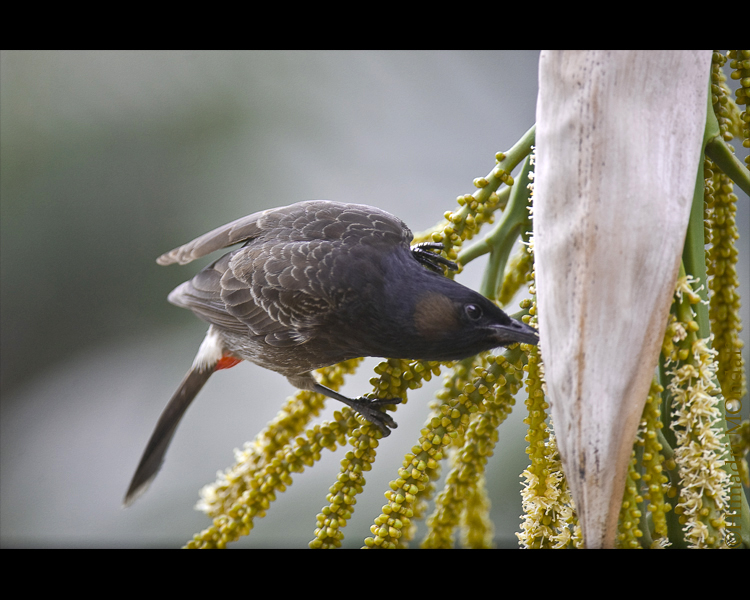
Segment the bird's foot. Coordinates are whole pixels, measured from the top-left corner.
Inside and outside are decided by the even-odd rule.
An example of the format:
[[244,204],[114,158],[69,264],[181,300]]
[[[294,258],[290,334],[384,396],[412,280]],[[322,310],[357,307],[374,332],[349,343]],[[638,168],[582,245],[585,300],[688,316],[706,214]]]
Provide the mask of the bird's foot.
[[411,250],[415,258],[422,264],[431,270],[443,274],[442,265],[453,271],[458,271],[458,265],[454,262],[438,254],[433,253],[429,250],[442,250],[444,247],[442,243],[436,242],[425,242],[412,245]]
[[[396,428],[397,424],[390,415],[385,412],[385,407],[401,403],[402,399],[398,398],[380,399],[373,399],[362,396],[352,399],[332,390],[313,380],[314,381],[309,389],[315,392],[337,400],[345,404],[350,407],[379,429],[385,438],[390,434],[390,430]],[[294,385],[299,385],[300,381],[290,378],[290,382]]]
[[382,399],[371,399],[362,396],[351,400],[349,406],[359,413],[363,417],[381,431],[383,437],[389,436],[392,429],[399,427],[392,417],[385,411],[387,406],[401,403],[402,399],[398,398]]

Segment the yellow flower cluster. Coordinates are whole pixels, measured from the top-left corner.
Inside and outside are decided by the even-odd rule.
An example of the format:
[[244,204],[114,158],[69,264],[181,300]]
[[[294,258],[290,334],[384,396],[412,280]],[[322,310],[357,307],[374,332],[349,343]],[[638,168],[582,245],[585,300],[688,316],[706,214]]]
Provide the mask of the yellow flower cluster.
[[[746,392],[746,377],[741,351],[743,344],[739,337],[742,326],[739,315],[740,301],[738,292],[739,284],[736,268],[738,260],[736,241],[740,237],[736,223],[737,197],[733,192],[733,182],[710,161],[706,159],[704,168],[705,184],[704,188],[706,235],[705,242],[710,245],[706,258],[709,287],[711,291],[709,315],[714,336],[713,347],[718,353],[718,363],[717,376],[723,393],[728,402],[737,402]],[[712,100],[722,136],[727,141],[733,139],[732,132],[738,133],[742,126],[749,127],[746,119],[743,126],[740,121],[747,118],[747,110],[741,117],[725,83],[725,75],[721,69],[727,58],[714,51],[712,66]],[[746,51],[732,51],[733,75],[744,72],[750,75],[750,54],[741,60],[739,55]],[[750,88],[750,76],[744,83]],[[746,97],[738,95],[738,100],[746,101]]]
[[[292,397],[274,421],[238,454],[238,463],[221,476],[220,481],[203,489],[202,507],[214,518],[213,526],[196,535],[186,546],[190,548],[221,547],[250,532],[255,517],[262,517],[277,493],[282,492],[292,483],[291,474],[303,470],[319,460],[323,449],[333,450],[348,441],[353,448],[342,462],[342,472],[328,497],[330,504],[320,515],[312,546],[340,546],[340,530],[349,518],[355,495],[361,491],[364,480],[361,475],[374,459],[380,432],[347,407],[334,413],[334,421],[317,425],[298,435],[322,406],[323,398],[308,391],[300,391]],[[376,369],[381,376],[372,380],[378,397],[406,397],[406,390],[416,388],[439,372],[439,363],[392,360],[382,362]],[[322,384],[337,390],[342,384],[344,375],[353,371],[359,363],[360,358],[318,371]]]
[[[529,426],[526,438],[528,445],[526,452],[529,456],[530,465],[521,475],[525,480],[522,496],[523,512],[520,532],[516,533],[520,545],[525,548],[548,548],[583,547],[582,532],[578,524],[574,503],[566,482],[555,438],[546,422],[549,405],[545,400],[544,368],[540,346],[529,347],[528,362],[525,368],[528,374],[526,386],[528,397],[525,402],[529,414],[523,421]],[[526,299],[520,305],[529,309],[529,322],[536,325],[536,300]],[[530,293],[535,296],[535,272],[533,268],[528,276]],[[529,255],[533,256],[534,242],[533,237],[526,248]]]
[[[341,462],[341,470],[326,499],[330,503],[317,515],[317,526],[314,539],[308,545],[315,549],[335,548],[340,547],[344,536],[342,531],[352,514],[357,495],[362,492],[365,481],[363,473],[370,470],[375,458],[381,435],[378,429],[364,421],[361,426],[350,433],[349,444],[352,448]],[[440,363],[421,361],[410,361],[399,359],[389,359],[380,363],[374,370],[380,376],[369,380],[379,398],[401,398],[405,404],[407,390],[421,387],[423,381],[429,381],[433,374],[437,375],[440,371]],[[401,529],[401,524],[395,521],[391,524],[397,529]]]
[[[235,465],[226,470],[215,483],[205,486],[201,491],[201,499],[198,503],[197,508],[213,518],[227,513],[233,505],[248,489],[256,474],[298,435],[304,431],[311,419],[319,415],[326,401],[324,396],[307,391],[300,390],[288,399],[277,415],[256,437],[252,442],[246,443],[243,449],[235,451]],[[363,359],[357,358],[335,365],[321,369],[317,371],[322,384],[334,390],[340,389],[346,375],[354,373]]]
[[[642,548],[649,544],[651,548],[664,548],[671,544],[668,538],[666,515],[672,507],[665,497],[676,495],[668,485],[669,479],[665,472],[664,440],[659,431],[664,427],[661,418],[661,394],[663,387],[654,379],[645,405],[630,462],[618,525],[617,545],[621,548]],[[648,500],[648,515],[644,521],[642,512],[644,500]]]
[[[515,402],[513,397],[521,387],[524,357],[521,349],[517,347],[490,359],[488,364],[474,367],[475,377],[470,384],[464,386],[463,393],[481,400],[477,405],[478,412],[471,418],[467,429],[463,433],[457,430],[447,415],[438,423],[437,414],[431,422],[432,426],[445,427],[449,434],[457,433],[455,440],[461,440],[461,446],[452,452],[453,466],[446,479],[445,487],[436,500],[435,511],[428,520],[428,533],[422,544],[422,548],[451,548],[454,543],[454,530],[464,521],[463,538],[470,547],[491,547],[493,530],[489,518],[489,504],[484,487],[484,470],[488,459],[492,454],[498,439],[498,427],[509,415]],[[438,414],[447,413],[451,403],[450,396],[443,396],[448,404]]]
[[349,451],[341,462],[341,470],[326,499],[329,503],[317,517],[317,527],[315,531],[315,538],[309,543],[309,547],[313,549],[339,548],[344,537],[342,530],[352,516],[353,506],[356,502],[356,496],[362,492],[365,481],[363,473],[370,470],[375,458],[378,445],[379,431],[373,427],[362,427],[355,430],[349,440],[349,445],[354,449]]
[[[453,211],[447,211],[444,215],[444,221],[435,227],[414,236],[414,242],[431,241],[444,244],[443,252],[448,259],[456,261],[459,250],[465,241],[472,238],[484,224],[493,222],[493,213],[498,209],[503,210],[507,204],[510,188],[513,184],[513,179],[503,162],[506,158],[505,154],[498,152],[495,157],[496,165],[487,176],[475,178],[473,184],[478,190],[472,194],[467,194],[456,197],[458,208]],[[502,184],[508,186],[498,193],[497,190]],[[447,276],[453,277],[454,273],[448,271]]]
[[642,476],[642,480],[645,485],[643,496],[648,502],[647,510],[650,514],[652,537],[652,547],[665,547],[669,545],[666,515],[671,509],[671,504],[667,501],[667,497],[672,491],[669,485],[669,478],[664,472],[665,465],[664,446],[660,438],[660,430],[664,427],[661,418],[661,394],[664,388],[654,380],[651,385],[651,389],[645,405],[641,423],[638,443],[643,449],[641,461],[645,471]]
[[739,236],[735,218],[737,197],[732,191],[732,183],[723,173],[706,170],[706,177],[712,176],[711,194],[706,196],[708,204],[711,208],[709,220],[711,231],[711,245],[707,254],[707,269],[711,293],[709,312],[714,340],[713,346],[718,352],[719,367],[717,373],[720,385],[727,400],[739,400],[746,392],[746,381],[741,351],[743,344],[739,337],[741,323],[739,314],[740,298],[738,293],[739,281],[736,269],[738,253],[735,243]]
[[533,257],[526,245],[521,244],[516,252],[510,260],[506,269],[500,295],[498,297],[498,303],[503,307],[511,301],[521,286],[525,284],[530,273],[533,267]]
[[[363,472],[367,471],[374,459],[380,433],[348,408],[335,413],[334,420],[303,432],[311,417],[318,415],[325,399],[318,395],[302,391],[289,400],[276,419],[237,455],[237,464],[225,472],[217,482],[204,488],[199,507],[215,519],[213,526],[195,536],[188,547],[221,547],[251,530],[255,516],[262,516],[279,491],[291,483],[291,473],[298,472],[318,461],[322,448],[333,448],[347,440],[352,447],[342,462],[342,469],[327,498],[329,505],[321,510],[311,547],[338,547],[343,537],[341,530],[351,516],[354,503],[364,484]],[[470,415],[478,411],[484,393],[490,393],[494,386],[466,384],[438,409],[437,423],[432,418],[419,443],[406,458],[399,479],[391,483],[390,501],[373,527],[374,538],[366,540],[366,546],[394,546],[405,542],[413,532],[410,520],[423,514],[440,466],[442,450],[466,432]],[[496,165],[488,175],[474,180],[476,192],[457,198],[458,208],[445,214],[445,221],[428,232],[415,236],[415,241],[443,242],[444,254],[453,261],[464,241],[472,237],[484,223],[492,221],[494,211],[507,205],[509,188],[496,192],[502,184],[513,185],[510,171],[519,159],[532,130],[508,160],[503,153],[496,154]],[[377,377],[371,379],[376,397],[383,398],[398,397],[406,400],[406,390],[420,387],[423,381],[440,372],[440,364],[418,361],[386,360],[375,369]],[[352,371],[360,359],[356,359],[319,371],[323,385],[338,390],[345,373]],[[482,510],[472,510],[489,504],[478,489],[473,497],[469,521],[476,524],[481,521]],[[497,434],[477,424],[475,435],[493,440]],[[489,401],[481,410],[503,414],[501,409]],[[486,376],[492,378],[494,366],[490,365]],[[488,423],[500,420],[498,416],[484,420]],[[463,375],[460,366],[456,371],[459,381]],[[476,536],[481,527],[476,527],[471,534]]]
[[685,538],[692,547],[720,547],[723,542],[726,523],[724,514],[728,506],[729,490],[729,476],[723,468],[728,455],[723,433],[717,425],[722,419],[720,408],[721,396],[714,381],[715,373],[714,351],[709,348],[706,340],[697,339],[692,343],[692,356],[689,362],[678,362],[674,369],[668,372],[671,379],[668,389],[672,400],[672,427],[676,438],[675,457],[680,477],[680,497],[675,512],[680,515],[679,521],[684,526]]
[[494,547],[494,536],[495,528],[490,516],[491,503],[487,489],[485,476],[481,475],[477,480],[476,484],[470,491],[465,503],[466,505],[461,517],[460,532],[461,547],[472,549],[489,549]]
[[641,547],[640,542],[643,532],[640,527],[640,522],[642,515],[640,508],[643,499],[638,493],[638,481],[642,478],[636,467],[637,463],[636,453],[633,449],[631,454],[624,493],[618,523],[617,545],[621,548],[630,549],[637,549]]
[[[417,443],[405,457],[397,479],[391,481],[386,496],[388,503],[383,506],[381,515],[376,518],[371,528],[372,537],[365,538],[365,548],[391,548],[404,547],[414,535],[413,520],[421,517],[426,507],[426,500],[433,488],[432,482],[439,474],[440,462],[449,446],[467,433],[473,414],[487,410],[485,400],[495,402],[495,386],[505,383],[505,378],[501,379],[502,372],[512,365],[517,372],[522,366],[523,354],[519,352],[517,363],[503,356],[485,358],[481,357],[472,357],[457,364],[438,397],[442,401],[434,410]],[[475,361],[488,360],[486,367]]]
[[745,487],[750,487],[750,470],[746,456],[750,450],[750,421],[746,420],[738,425],[737,428],[731,435],[731,443],[733,455],[735,459],[737,467],[737,475],[739,479]]
[[720,406],[723,401],[716,379],[716,351],[709,347],[709,340],[698,338],[698,328],[692,306],[701,300],[693,288],[696,280],[684,275],[677,280],[673,310],[662,350],[667,369],[666,374],[669,379],[667,386],[672,412],[670,424],[675,436],[674,460],[678,469],[680,481],[680,498],[675,513],[680,515],[679,521],[683,526],[686,541],[693,547],[717,547],[723,543],[724,513],[727,507],[729,476],[723,468],[728,456],[728,445],[723,432],[723,417]]
[[[750,148],[750,112],[747,107],[750,105],[750,50],[731,50],[727,53],[730,60],[730,66],[732,69],[731,78],[740,81],[740,86],[736,93],[736,105],[745,107],[741,115],[741,132],[744,147]],[[744,160],[750,169],[750,153]]]
[[[444,252],[448,259],[455,261],[458,255],[458,251],[466,240],[471,239],[479,230],[484,223],[491,223],[493,219],[493,213],[499,205],[499,196],[493,192],[487,195],[481,194],[458,196],[457,201],[461,208],[453,212],[448,211],[444,214],[445,222],[441,228],[431,234],[431,241],[444,244]],[[480,200],[474,197],[480,195]]]
[[224,548],[229,543],[249,534],[255,518],[264,516],[271,503],[275,500],[277,492],[283,492],[292,482],[291,474],[303,471],[305,467],[311,466],[319,459],[323,449],[334,450],[338,444],[343,445],[346,441],[346,434],[357,428],[359,424],[352,410],[337,412],[334,421],[317,425],[308,430],[305,436],[300,436],[276,452],[273,458],[252,474],[244,492],[224,514],[214,518],[212,526],[197,534],[187,543],[186,548]]
[[722,137],[727,142],[731,141],[741,130],[741,116],[736,103],[731,100],[731,93],[726,83],[726,77],[722,68],[726,62],[727,58],[719,52],[714,52],[712,59],[711,82],[711,99]]
[[441,363],[428,361],[411,361],[403,359],[388,359],[378,364],[374,370],[378,377],[370,378],[370,383],[375,391],[378,398],[402,398],[401,406],[407,403],[407,390],[420,388],[424,381],[430,381],[433,375],[439,375],[441,368]]
[[546,424],[548,405],[544,397],[542,367],[537,347],[529,352],[527,385],[528,397],[526,403],[529,415],[524,421],[528,426],[527,440],[530,465],[521,475],[525,480],[522,496],[523,515],[520,532],[515,534],[523,548],[551,548],[582,547],[582,534],[576,518],[574,503],[565,479],[555,438]]

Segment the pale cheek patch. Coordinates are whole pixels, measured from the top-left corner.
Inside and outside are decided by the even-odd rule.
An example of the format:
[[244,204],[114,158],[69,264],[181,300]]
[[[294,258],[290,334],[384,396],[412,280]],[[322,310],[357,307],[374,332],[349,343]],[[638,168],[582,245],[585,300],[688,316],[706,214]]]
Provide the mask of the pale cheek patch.
[[432,293],[422,297],[417,303],[414,314],[414,324],[419,334],[427,338],[436,338],[459,329],[460,323],[456,313],[455,304],[443,294]]

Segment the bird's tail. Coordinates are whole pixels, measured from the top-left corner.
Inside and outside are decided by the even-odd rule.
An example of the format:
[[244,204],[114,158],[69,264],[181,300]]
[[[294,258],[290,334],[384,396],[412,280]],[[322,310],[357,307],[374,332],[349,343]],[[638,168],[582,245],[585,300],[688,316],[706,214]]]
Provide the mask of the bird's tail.
[[186,375],[182,382],[162,413],[145,449],[131,482],[123,503],[126,507],[133,503],[148,487],[160,468],[169,445],[180,421],[188,407],[215,369],[211,368],[201,369],[192,368]]
[[160,468],[167,450],[180,421],[190,404],[197,395],[211,375],[217,370],[233,366],[241,361],[233,357],[224,354],[220,338],[212,326],[203,341],[193,364],[162,413],[144,451],[123,502],[124,507],[131,505],[148,487]]

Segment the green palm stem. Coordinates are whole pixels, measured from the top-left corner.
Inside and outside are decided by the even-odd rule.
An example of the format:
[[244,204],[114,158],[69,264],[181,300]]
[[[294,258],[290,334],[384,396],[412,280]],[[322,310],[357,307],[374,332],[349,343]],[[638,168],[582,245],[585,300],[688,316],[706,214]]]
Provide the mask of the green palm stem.
[[519,235],[523,235],[526,241],[531,224],[529,211],[531,194],[528,186],[531,181],[529,175],[532,170],[531,156],[527,154],[521,173],[511,189],[508,203],[503,213],[500,222],[481,240],[459,253],[458,262],[464,265],[483,254],[490,253],[489,261],[485,269],[483,281],[479,291],[489,299],[496,300],[500,294],[506,265],[511,251]]

